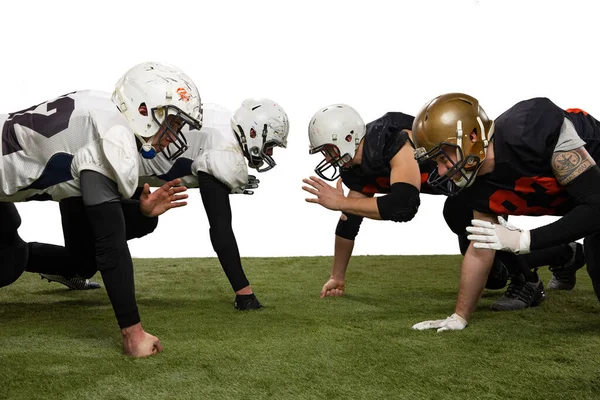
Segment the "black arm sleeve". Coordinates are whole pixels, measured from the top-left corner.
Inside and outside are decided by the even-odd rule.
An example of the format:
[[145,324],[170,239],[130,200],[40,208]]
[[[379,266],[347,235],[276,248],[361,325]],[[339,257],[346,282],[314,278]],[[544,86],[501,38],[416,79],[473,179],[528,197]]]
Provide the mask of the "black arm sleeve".
[[121,203],[122,208],[126,224],[126,239],[129,240],[135,238],[140,238],[154,231],[158,223],[158,216],[152,217],[145,216],[141,211],[140,206],[140,201],[133,199],[123,199]]
[[[126,230],[125,221],[119,198],[96,204],[97,194],[93,192],[98,186],[98,179],[106,180],[103,188],[110,186],[111,180],[95,172],[85,170],[81,175],[81,188],[86,214],[89,220],[95,240],[96,256],[96,264],[102,275],[103,280],[120,328],[125,328],[137,324],[140,320],[135,295],[133,266],[126,240]],[[104,199],[109,198],[103,194]]]
[[569,195],[579,204],[561,218],[550,224],[531,230],[531,241],[530,246],[531,250],[535,250],[568,243],[592,234],[600,232],[600,170],[597,165],[583,173],[565,187]]
[[358,233],[362,222],[363,221],[363,217],[348,213],[342,213],[347,217],[346,220],[339,219],[336,229],[336,235],[349,240],[354,240]]
[[211,175],[198,170],[198,182],[201,196],[210,226],[210,235],[212,246],[218,257],[222,267],[234,291],[237,291],[249,285],[249,284],[242,267],[238,246],[232,228],[232,216],[229,195],[230,191],[229,187],[221,182]]

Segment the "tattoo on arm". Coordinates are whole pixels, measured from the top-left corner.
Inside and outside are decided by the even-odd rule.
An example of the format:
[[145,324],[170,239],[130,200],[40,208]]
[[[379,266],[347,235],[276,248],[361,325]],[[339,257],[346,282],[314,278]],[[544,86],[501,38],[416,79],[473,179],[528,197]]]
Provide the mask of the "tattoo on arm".
[[579,147],[579,148],[564,152],[554,152],[552,158],[552,168],[555,176],[559,184],[566,185],[587,170],[597,164],[584,147]]

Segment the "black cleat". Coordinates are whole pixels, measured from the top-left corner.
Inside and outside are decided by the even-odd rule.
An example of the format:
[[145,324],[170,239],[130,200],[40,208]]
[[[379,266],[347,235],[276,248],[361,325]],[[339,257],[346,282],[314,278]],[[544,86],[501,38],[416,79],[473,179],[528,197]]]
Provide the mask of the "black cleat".
[[495,311],[506,311],[519,310],[537,306],[545,300],[546,296],[543,285],[539,277],[537,282],[526,282],[522,274],[513,277],[504,295],[498,300],[491,305],[491,309]]
[[71,278],[67,278],[60,275],[44,274],[40,273],[41,280],[45,279],[51,282],[57,282],[62,284],[74,290],[89,290],[98,289],[102,287],[99,283],[93,282],[88,279],[81,278],[77,276]]
[[550,265],[549,270],[553,272],[553,275],[547,286],[548,289],[557,290],[571,290],[575,287],[576,281],[576,272],[585,265],[585,262],[583,249],[583,245],[575,242],[569,244],[573,252],[571,259],[565,265]]
[[238,310],[242,311],[253,310],[257,310],[265,307],[259,301],[253,293],[249,295],[236,295],[234,303],[234,307]]

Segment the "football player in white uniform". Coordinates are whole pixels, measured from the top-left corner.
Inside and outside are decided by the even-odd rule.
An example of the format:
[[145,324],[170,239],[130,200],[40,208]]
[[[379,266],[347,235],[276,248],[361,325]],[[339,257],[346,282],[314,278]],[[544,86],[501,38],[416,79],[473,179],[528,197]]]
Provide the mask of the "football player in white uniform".
[[[0,156],[0,287],[12,284],[25,270],[62,274],[59,264],[53,271],[36,270],[45,258],[35,255],[41,248],[24,243],[16,232],[21,222],[14,202],[30,200],[55,200],[80,199],[84,207],[95,249],[95,265],[101,274],[123,336],[123,349],[125,354],[135,357],[149,356],[163,350],[160,341],[143,330],[135,298],[132,262],[126,242],[126,228],[121,200],[131,198],[138,185],[139,153],[148,158],[164,151],[166,158],[174,159],[188,148],[180,131],[185,126],[200,130],[202,117],[200,96],[193,82],[178,68],[157,63],[144,63],[132,67],[117,83],[113,95],[92,91],[72,92],[24,110],[0,116],[2,131],[2,145]],[[151,194],[148,186],[144,187],[138,207],[140,216],[156,217],[171,208],[186,205],[179,200],[187,198],[185,186],[177,187],[181,180],[172,180]],[[66,252],[75,250],[66,242]]]
[[252,194],[259,182],[254,176],[248,174],[248,167],[260,172],[265,172],[275,167],[276,163],[273,158],[273,147],[286,147],[289,128],[288,118],[283,108],[273,101],[265,98],[252,98],[244,101],[241,106],[233,115],[225,109],[216,105],[205,105],[201,135],[187,135],[189,148],[175,161],[162,157],[150,159],[140,159],[140,184],[150,184],[156,186],[179,177],[186,187],[199,187],[203,203],[210,225],[210,236],[213,248],[236,295],[234,305],[237,310],[249,310],[261,308],[261,304],[256,297],[243,270],[238,248],[231,224],[232,216],[229,194]]

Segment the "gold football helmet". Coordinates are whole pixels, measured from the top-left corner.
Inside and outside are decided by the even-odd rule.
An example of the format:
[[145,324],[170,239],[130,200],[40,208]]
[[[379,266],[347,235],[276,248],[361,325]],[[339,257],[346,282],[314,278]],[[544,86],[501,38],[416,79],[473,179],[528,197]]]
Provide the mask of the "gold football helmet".
[[[433,188],[445,194],[454,194],[473,183],[478,170],[485,159],[488,145],[494,130],[494,122],[490,120],[479,104],[478,100],[468,95],[460,93],[449,93],[437,97],[427,103],[415,117],[412,130],[415,147],[415,157],[419,163],[437,159],[441,154],[453,163],[452,167],[441,176],[436,170],[430,175],[428,183]],[[456,152],[454,157],[447,151],[451,150]]]

